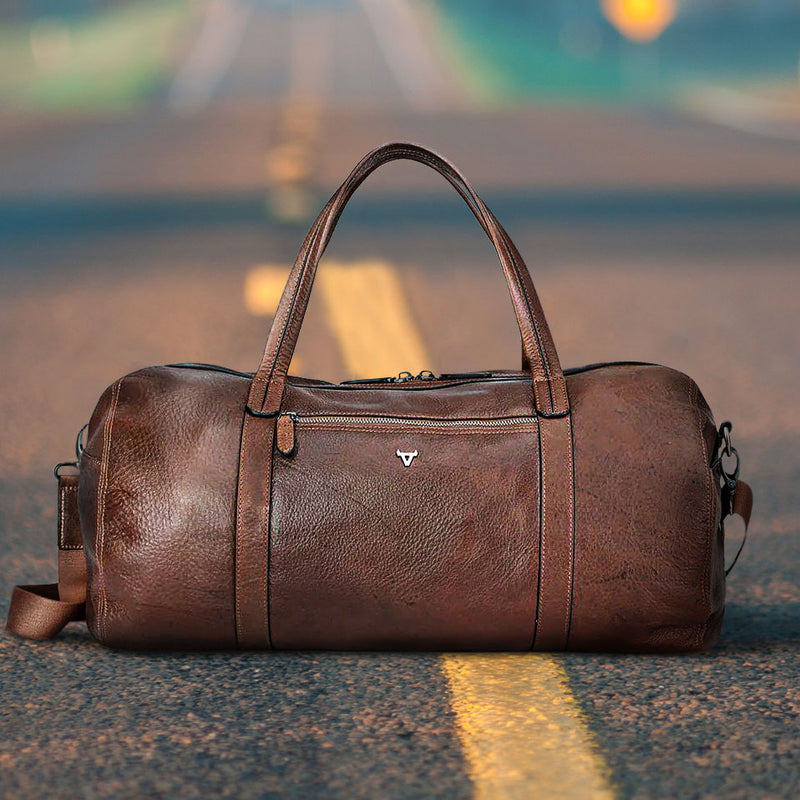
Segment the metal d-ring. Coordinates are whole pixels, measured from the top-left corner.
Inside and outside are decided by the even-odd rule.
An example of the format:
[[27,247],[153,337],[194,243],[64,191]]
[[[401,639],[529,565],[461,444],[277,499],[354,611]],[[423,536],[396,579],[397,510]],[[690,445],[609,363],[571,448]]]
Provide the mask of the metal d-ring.
[[76,460],[76,462],[60,462],[56,464],[53,471],[56,479],[60,479],[60,469],[63,467],[71,467],[79,469],[79,464]]
[[[736,491],[740,467],[740,460],[738,452],[732,445],[731,437],[732,425],[731,421],[725,421],[720,426],[717,436],[715,447],[715,457],[711,465],[712,469],[718,470],[723,486],[723,501],[727,507],[726,515],[733,515],[734,498]],[[735,461],[732,471],[727,470],[722,459],[734,457]]]
[[54,466],[54,475],[58,480],[60,477],[60,470],[64,467],[71,467],[79,469],[82,456],[85,450],[84,441],[84,433],[90,425],[87,422],[79,431],[76,438],[75,453],[76,451],[76,460],[72,462],[60,462]]
[[83,453],[85,449],[83,439],[83,435],[89,426],[89,423],[87,423],[79,430],[76,440],[76,460],[79,465],[81,460]]

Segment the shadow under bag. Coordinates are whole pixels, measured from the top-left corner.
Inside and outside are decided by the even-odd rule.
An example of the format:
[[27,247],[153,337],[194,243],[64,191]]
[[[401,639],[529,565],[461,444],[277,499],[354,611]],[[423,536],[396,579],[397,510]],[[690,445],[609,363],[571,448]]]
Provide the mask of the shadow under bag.
[[[394,143],[377,148],[362,160],[326,204],[302,245],[278,307],[261,362],[254,375],[202,364],[156,366],[124,376],[105,391],[92,416],[73,474],[59,474],[59,584],[16,587],[6,628],[22,637],[51,638],[70,620],[85,618],[94,637],[112,647],[150,649],[180,648],[693,651],[709,647],[717,638],[725,609],[724,518],[736,512],[749,521],[753,494],[738,477],[738,457],[731,445],[729,422],[718,429],[697,384],[681,372],[648,363],[610,363],[563,371],[529,272],[503,227],[453,165],[418,144]],[[522,341],[522,370],[331,383],[287,375],[320,259],[348,200],[371,171],[395,158],[419,161],[443,175],[462,196],[495,247],[506,278]]]

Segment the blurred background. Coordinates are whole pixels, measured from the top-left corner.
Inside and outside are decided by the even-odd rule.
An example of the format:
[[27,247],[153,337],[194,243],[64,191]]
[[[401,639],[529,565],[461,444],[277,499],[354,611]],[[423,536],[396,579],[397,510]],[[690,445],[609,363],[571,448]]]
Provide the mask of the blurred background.
[[[412,139],[437,149],[459,164],[516,239],[534,274],[565,365],[622,358],[661,361],[696,375],[718,413],[739,418],[743,434],[769,434],[777,416],[796,434],[795,420],[800,192],[800,4],[794,0],[573,0],[566,2],[494,0],[0,0],[0,268],[4,373],[3,418],[16,421],[6,447],[20,470],[56,460],[104,387],[119,375],[146,364],[195,359],[254,370],[286,272],[314,214],[361,154],[388,139]],[[293,371],[334,380],[425,369],[452,371],[516,366],[518,342],[513,316],[490,245],[445,182],[421,166],[392,164],[373,177],[354,199],[329,250],[293,366]],[[776,407],[763,414],[765,395]]]
[[[800,509],[800,369],[800,2],[794,0],[186,0],[0,0],[0,453],[0,606],[10,596],[10,580],[52,580],[55,507],[51,465],[71,457],[74,438],[106,386],[125,373],[150,364],[197,361],[255,370],[286,275],[313,216],[363,153],[390,139],[411,139],[440,151],[460,167],[509,231],[528,262],[565,366],[626,359],[666,363],[695,377],[719,421],[731,418],[745,476],[757,494],[750,543],[731,578],[723,644],[706,657],[673,661],[566,658],[570,681],[624,797],[791,796],[796,781],[797,645],[800,640]],[[320,271],[291,371],[328,379],[518,367],[519,338],[501,271],[488,240],[446,182],[419,164],[390,164],[368,180],[348,207]],[[375,679],[376,660],[328,661],[333,685],[354,693],[338,712],[331,693],[306,713],[291,691],[298,674],[281,660],[264,662],[265,712],[233,714],[220,731],[240,776],[284,782],[288,762],[305,783],[337,774],[375,796],[403,796],[395,777],[425,769],[437,796],[470,796],[446,711],[429,712],[448,747],[425,755],[430,738],[377,735],[378,749],[357,743],[362,694],[420,732],[406,677]],[[77,633],[46,653],[0,637],[14,681],[9,682],[7,745],[18,785],[110,781],[97,796],[142,797],[135,757],[114,755],[115,742],[139,742],[128,675],[112,652],[84,662],[85,643]],[[108,711],[109,741],[84,727],[60,710],[64,681]],[[159,776],[176,797],[212,774],[161,743]],[[170,678],[140,682],[156,727],[171,731],[180,710]],[[258,768],[236,736],[245,715],[270,729],[252,728]],[[48,746],[22,748],[42,708]],[[203,690],[218,680],[215,663],[192,663]],[[292,710],[297,744],[271,710],[273,701]],[[445,692],[435,661],[421,696]],[[344,746],[325,751],[324,730],[342,730]],[[150,675],[170,674],[168,660],[145,662]],[[35,680],[40,704],[24,703]]]

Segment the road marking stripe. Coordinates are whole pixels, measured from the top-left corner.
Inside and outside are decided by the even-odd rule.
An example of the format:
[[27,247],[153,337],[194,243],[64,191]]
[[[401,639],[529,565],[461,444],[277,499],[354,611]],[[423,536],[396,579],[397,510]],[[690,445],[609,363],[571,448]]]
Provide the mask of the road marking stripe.
[[[606,769],[595,747],[579,706],[570,691],[565,670],[552,658],[541,654],[455,654],[442,656],[442,667],[449,684],[461,742],[477,800],[532,798],[590,798],[602,800],[613,797]],[[324,295],[332,327],[339,342],[347,369],[354,378],[379,377],[393,365],[415,372],[433,365],[411,313],[395,270],[381,261],[339,265],[326,262],[321,268],[319,283]]]
[[789,102],[767,97],[761,97],[725,87],[702,86],[686,91],[679,103],[691,113],[705,120],[743,132],[767,137],[792,141],[800,141],[800,106],[795,102]]
[[531,653],[497,654],[443,655],[443,667],[451,688],[453,708],[458,720],[458,731],[468,763],[476,800],[496,800],[500,798],[559,798],[605,800],[613,797],[606,768],[597,752],[579,706],[569,689],[567,674],[552,657]]
[[433,368],[407,303],[397,274],[388,264],[378,261],[347,263],[325,261],[319,271],[318,284],[325,301],[328,318],[338,340],[346,367],[353,378],[378,377],[406,370],[416,375],[423,370]]
[[414,11],[406,0],[361,0],[361,5],[372,26],[377,41],[394,78],[409,104],[413,107],[422,110],[439,110],[448,99],[447,89],[441,75],[421,34]]
[[252,3],[244,3],[239,0],[211,0],[202,29],[193,48],[177,73],[169,90],[167,100],[170,107],[178,113],[187,114],[196,113],[207,105],[234,59],[243,39],[253,7]]
[[276,310],[290,271],[288,266],[277,264],[261,264],[253,267],[246,273],[244,288],[244,300],[247,311],[256,316],[273,316]]
[[269,185],[265,206],[277,220],[285,222],[301,222],[312,216],[316,203],[315,194],[308,184],[313,171],[313,145],[318,135],[325,88],[330,71],[329,32],[327,20],[305,9],[293,8],[290,22],[289,85],[277,132],[276,140],[265,158],[266,173]]
[[[253,267],[246,273],[244,285],[244,303],[248,312],[255,316],[264,317],[272,317],[275,313],[287,279],[290,271],[289,266],[278,264],[260,264]],[[296,355],[292,359],[289,370],[293,375],[301,374],[303,367],[303,359]]]

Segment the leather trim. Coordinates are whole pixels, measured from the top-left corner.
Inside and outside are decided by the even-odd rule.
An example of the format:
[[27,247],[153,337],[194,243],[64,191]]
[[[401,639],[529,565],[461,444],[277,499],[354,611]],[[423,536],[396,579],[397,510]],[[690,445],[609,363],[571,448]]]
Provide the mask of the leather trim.
[[98,631],[101,639],[105,639],[107,602],[103,558],[104,554],[106,495],[110,455],[111,436],[123,378],[113,384],[110,405],[103,428],[102,439],[102,453],[98,486],[96,533],[96,572],[98,588],[96,615]]
[[236,508],[234,573],[236,636],[238,647],[246,649],[272,647],[269,632],[268,579],[270,528],[270,501],[273,447],[276,419],[253,416],[245,412],[243,416]]
[[540,423],[540,491],[539,584],[535,631],[532,647],[536,650],[556,651],[566,649],[569,641],[572,607],[574,571],[575,529],[575,500],[574,459],[571,415],[566,417],[543,419]]
[[77,501],[79,475],[64,475],[59,477],[58,506],[58,550],[83,550],[83,545],[79,521]]
[[11,603],[6,624],[6,631],[14,635],[35,640],[48,640],[58,634],[68,622],[85,619],[85,604],[81,602],[70,602],[59,599],[59,587],[57,584],[14,586]]
[[703,571],[703,602],[709,616],[709,620],[697,626],[697,647],[701,650],[710,623],[713,618],[713,606],[711,592],[711,561],[714,550],[713,543],[719,524],[715,521],[714,506],[715,482],[712,470],[708,467],[709,457],[703,432],[704,424],[704,416],[699,399],[699,388],[694,381],[687,377],[689,393],[689,402],[696,409],[697,421],[697,435],[699,443],[699,456],[702,470],[706,470],[708,476],[703,511],[706,521],[707,535]]

